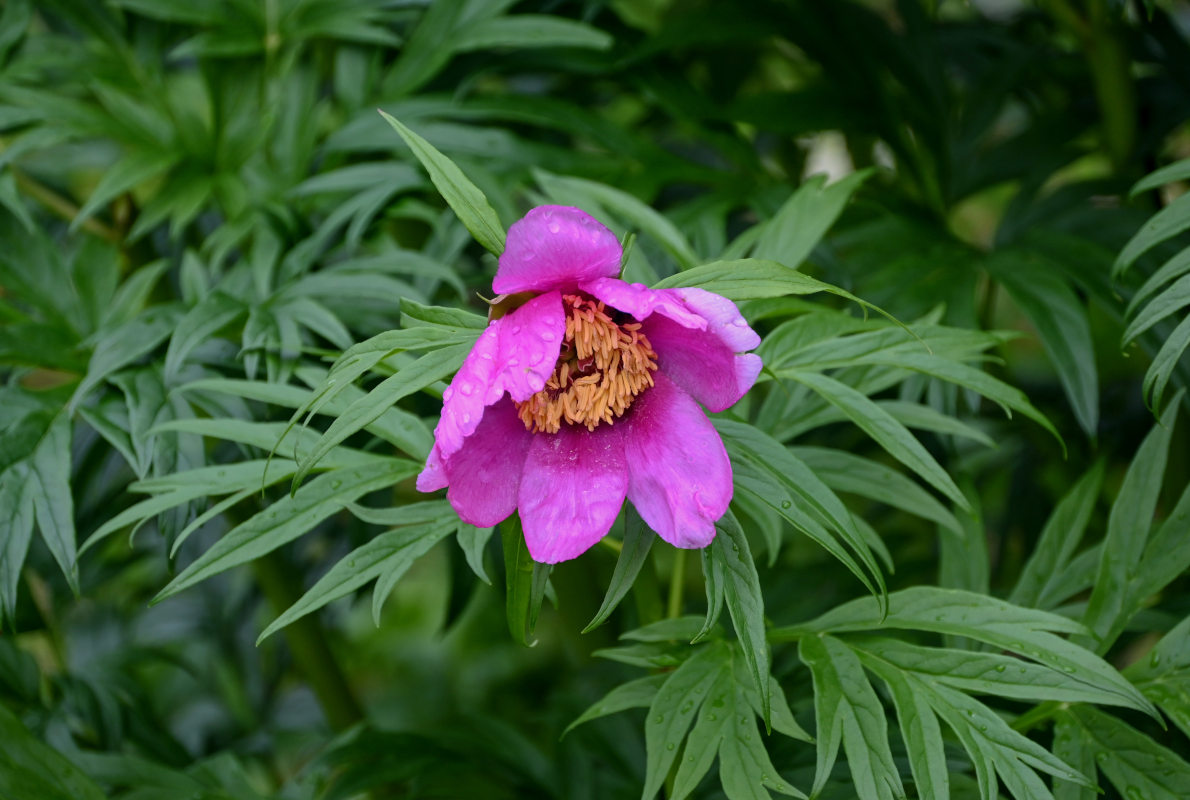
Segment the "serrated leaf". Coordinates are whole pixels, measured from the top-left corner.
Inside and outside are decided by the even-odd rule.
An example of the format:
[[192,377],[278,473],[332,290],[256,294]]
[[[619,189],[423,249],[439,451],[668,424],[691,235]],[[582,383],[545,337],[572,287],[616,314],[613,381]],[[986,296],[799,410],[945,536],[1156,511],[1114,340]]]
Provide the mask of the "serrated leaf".
[[388,487],[415,474],[420,470],[421,464],[395,459],[386,459],[362,465],[338,469],[317,477],[296,493],[282,498],[233,529],[171,581],[154,599],[155,603],[170,597],[211,576],[259,557],[301,536],[320,522],[368,492]]
[[380,114],[398,133],[428,172],[433,183],[460,220],[480,245],[498,257],[504,250],[505,232],[495,212],[484,195],[462,172],[456,165],[420,136],[382,110],[378,110]]
[[634,508],[629,508],[626,513],[625,531],[621,550],[602,603],[596,614],[581,633],[587,633],[605,622],[634,584],[641,569],[646,562],[653,543],[657,537],[643,522]]

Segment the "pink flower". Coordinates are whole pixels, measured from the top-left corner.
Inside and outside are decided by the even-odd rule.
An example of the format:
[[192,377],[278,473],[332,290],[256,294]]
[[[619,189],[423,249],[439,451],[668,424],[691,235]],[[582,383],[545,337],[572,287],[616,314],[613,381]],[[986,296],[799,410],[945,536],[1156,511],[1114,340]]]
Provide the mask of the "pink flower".
[[577,557],[607,534],[627,496],[648,526],[674,546],[699,549],[709,544],[732,496],[732,471],[723,443],[698,403],[715,412],[734,405],[753,384],[762,366],[759,356],[745,353],[761,341],[730,300],[698,288],[654,289],[618,280],[623,249],[612,232],[578,208],[541,205],[510,228],[492,289],[504,297],[493,306],[494,316],[447,389],[433,448],[416,485],[424,493],[448,486],[447,498],[462,519],[477,526],[493,526],[519,509],[529,554],[538,562],[555,563]]

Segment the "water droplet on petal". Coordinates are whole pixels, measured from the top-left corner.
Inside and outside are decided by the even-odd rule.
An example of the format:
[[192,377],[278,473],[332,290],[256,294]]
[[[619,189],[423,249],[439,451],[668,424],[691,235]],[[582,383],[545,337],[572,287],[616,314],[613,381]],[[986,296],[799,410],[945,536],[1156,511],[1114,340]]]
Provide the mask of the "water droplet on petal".
[[519,334],[522,329],[522,325],[513,325],[511,329],[512,334]]
[[556,340],[556,335],[553,333],[548,331],[543,333],[541,337],[544,341],[548,342],[552,342]]
[[470,396],[473,393],[474,387],[471,383],[467,382],[463,382],[459,388],[462,394]]
[[552,220],[546,225],[550,233],[556,234],[560,232],[560,225],[556,220]]
[[453,395],[454,391],[452,387],[447,387],[443,393],[443,400],[449,401]]
[[466,424],[470,423],[472,416],[468,413],[464,413],[462,417],[462,423]]
[[747,326],[746,320],[742,317],[738,317],[731,323],[738,327],[743,327]]

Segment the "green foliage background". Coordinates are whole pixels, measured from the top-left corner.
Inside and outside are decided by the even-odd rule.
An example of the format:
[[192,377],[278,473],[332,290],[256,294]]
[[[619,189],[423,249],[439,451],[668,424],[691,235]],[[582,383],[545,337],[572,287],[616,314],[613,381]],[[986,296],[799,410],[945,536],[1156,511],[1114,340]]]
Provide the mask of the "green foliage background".
[[[0,25],[0,799],[187,798],[767,798],[1190,798],[1190,440],[1183,414],[1190,375],[1190,137],[1190,6],[1180,0],[93,0],[6,0]],[[544,202],[581,206],[626,239],[625,278],[663,286],[703,286],[733,299],[762,336],[763,379],[738,406],[713,418],[733,458],[736,500],[703,553],[672,550],[627,509],[603,545],[553,570],[531,563],[514,520],[496,532],[461,524],[443,499],[414,491],[445,385],[476,337],[506,226]]]

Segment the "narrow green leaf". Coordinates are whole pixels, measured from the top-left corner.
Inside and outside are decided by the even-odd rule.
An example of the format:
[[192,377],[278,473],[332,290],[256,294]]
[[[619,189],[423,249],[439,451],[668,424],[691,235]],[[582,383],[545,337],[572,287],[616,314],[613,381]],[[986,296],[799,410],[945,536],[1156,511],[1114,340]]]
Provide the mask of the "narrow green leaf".
[[484,195],[462,172],[458,167],[424,139],[383,110],[378,110],[382,117],[394,128],[428,172],[433,183],[451,208],[480,245],[498,257],[504,250],[505,232],[495,212]]
[[695,712],[719,677],[730,670],[730,660],[726,646],[721,643],[714,643],[700,648],[687,660],[671,673],[651,702],[645,724],[646,748],[646,776],[641,800],[649,800],[655,796],[668,775],[682,742],[695,718]]
[[813,677],[818,749],[816,774],[811,796],[817,795],[824,787],[837,757],[840,742],[845,750],[858,797],[888,800],[905,796],[889,746],[885,713],[856,655],[841,642],[831,636],[807,636],[799,642],[799,657],[810,669]]
[[13,622],[21,573],[32,537],[34,524],[34,512],[33,497],[27,488],[30,481],[28,467],[23,461],[0,474],[0,508],[6,509],[0,521],[0,611],[5,619]]
[[817,175],[804,182],[782,206],[771,220],[766,223],[753,252],[755,258],[775,261],[793,268],[799,267],[837,219],[851,196],[874,171],[866,169],[851,174],[828,185],[826,175]]
[[[534,601],[537,566],[530,556],[524,539],[523,530],[518,516],[514,515],[499,525],[501,532],[505,565],[506,615],[510,633],[515,641],[529,647],[536,645],[536,639],[531,640],[534,628],[530,621],[536,619],[537,611],[533,606]],[[538,607],[542,597],[537,596]]]
[[841,382],[820,373],[800,371],[789,371],[788,377],[811,388],[825,400],[842,411],[851,421],[879,444],[891,455],[949,498],[962,509],[970,509],[969,503],[948,474],[905,427],[863,394]]
[[669,795],[669,800],[683,800],[692,793],[709,770],[738,709],[733,707],[735,688],[734,680],[729,672],[721,671],[707,693],[707,698],[701,705],[683,750]]
[[[1158,169],[1138,181],[1130,190],[1129,197],[1134,197],[1143,192],[1158,188],[1168,183],[1190,179],[1190,159],[1183,159]],[[1152,5],[1146,1],[1146,5]]]
[[[1093,780],[1096,774],[1095,753],[1090,739],[1069,713],[1061,713],[1055,718],[1053,750],[1054,755],[1082,774]],[[1096,800],[1098,789],[1072,782],[1055,782],[1053,795],[1055,800]]]
[[1110,513],[1098,574],[1084,620],[1097,639],[1098,652],[1105,653],[1123,629],[1133,587],[1131,581],[1141,561],[1149,537],[1165,470],[1171,438],[1182,396],[1180,391],[1140,446],[1128,469],[1122,486]]
[[946,760],[944,743],[939,722],[935,713],[923,696],[896,669],[880,669],[878,664],[876,668],[869,666],[886,684],[894,704],[902,737],[904,741],[918,797],[934,800],[950,800],[950,772]]
[[1088,706],[1072,706],[1063,712],[1075,721],[1084,732],[1089,746],[1094,749],[1097,766],[1124,797],[1152,798],[1161,800],[1190,797],[1190,765],[1178,754],[1118,719]]
[[106,794],[62,754],[33,736],[15,715],[0,704],[0,741],[4,741],[4,747],[0,749],[0,796],[15,798],[35,798],[39,800],[104,800]]
[[724,573],[724,568],[720,560],[714,558],[712,548],[703,548],[701,552],[701,562],[704,578],[705,591],[707,599],[707,611],[703,626],[697,635],[692,639],[691,643],[695,644],[705,639],[715,627],[721,615],[724,602],[726,577]]
[[460,521],[456,529],[456,540],[468,564],[476,576],[485,583],[491,585],[491,581],[486,572],[484,565],[484,553],[494,531],[493,527],[480,528]]
[[335,447],[349,436],[380,418],[386,410],[403,397],[421,390],[455,372],[470,348],[466,343],[429,352],[383,381],[364,396],[356,400],[339,416],[319,439],[311,452],[301,460],[293,481],[294,491],[318,462]]
[[453,49],[458,52],[498,48],[547,48],[552,47],[571,48],[608,49],[613,43],[612,36],[585,23],[543,14],[520,14],[480,20],[463,28],[452,41]]
[[79,593],[77,565],[73,494],[70,486],[72,425],[69,415],[64,412],[56,416],[29,461],[28,479],[24,491],[30,495],[41,537],[61,569],[73,592]]
[[629,508],[626,512],[625,531],[621,550],[604,598],[595,616],[581,632],[586,633],[604,623],[632,587],[641,569],[646,562],[653,543],[657,537],[643,522],[634,508]]
[[234,528],[169,583],[152,601],[157,603],[211,576],[259,557],[301,536],[320,522],[368,492],[388,487],[415,474],[422,465],[413,462],[387,459],[359,466],[339,469],[317,477],[295,494],[283,498]]
[[732,512],[728,510],[716,525],[718,532],[711,546],[713,558],[722,564],[725,578],[724,591],[727,607],[737,634],[740,646],[761,699],[761,715],[767,728],[771,728],[770,663],[764,613],[764,601],[758,576],[746,536]]
[[1112,277],[1116,277],[1134,263],[1136,259],[1156,245],[1190,228],[1190,195],[1183,194],[1177,198],[1150,218],[1125,245],[1121,250],[1112,268]]
[[1136,314],[1122,334],[1121,343],[1125,346],[1164,319],[1190,305],[1190,273],[1178,279],[1155,297]]
[[822,632],[837,633],[886,629],[918,630],[967,637],[1022,655],[1067,674],[1071,680],[1085,684],[1090,689],[1112,695],[1118,704],[1156,716],[1156,709],[1139,691],[1113,668],[1093,653],[1055,634],[1059,633],[1086,634],[1086,630],[1081,624],[1052,613],[1019,607],[988,596],[969,592],[931,587],[917,587],[889,594],[887,615],[882,615],[874,598],[862,598],[844,604],[806,624],[772,630],[769,637],[775,642]]
[[[369,582],[382,577],[388,577],[387,592],[378,588],[373,597],[380,596],[382,602],[398,579],[414,562],[454,529],[455,521],[451,519],[439,519],[382,533],[344,557],[324,575],[297,601],[272,622],[258,637],[257,645],[277,631],[339,598],[347,595]],[[379,612],[374,605],[374,615]]]
[[[1046,589],[1066,567],[1082,539],[1101,488],[1104,472],[1104,463],[1101,459],[1081,478],[1059,502],[1048,519],[1038,541],[1008,600],[1016,605],[1049,608],[1042,600],[1047,594]],[[1066,598],[1053,598],[1058,602]]]
[[1164,636],[1146,657],[1141,658],[1126,669],[1124,674],[1178,726],[1186,735],[1190,737],[1190,617],[1187,617]]
[[562,737],[566,736],[572,729],[588,721],[632,708],[647,708],[651,703],[664,682],[669,678],[669,674],[656,674],[633,680],[616,687],[586,710],[563,731]]

